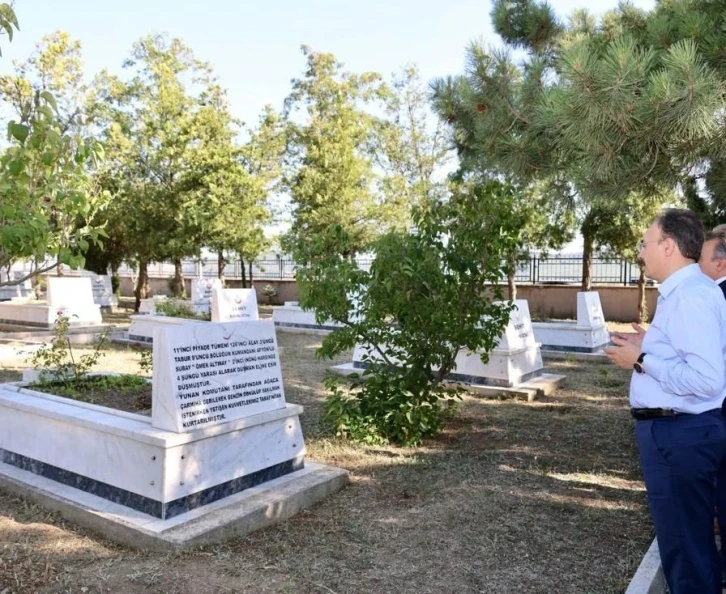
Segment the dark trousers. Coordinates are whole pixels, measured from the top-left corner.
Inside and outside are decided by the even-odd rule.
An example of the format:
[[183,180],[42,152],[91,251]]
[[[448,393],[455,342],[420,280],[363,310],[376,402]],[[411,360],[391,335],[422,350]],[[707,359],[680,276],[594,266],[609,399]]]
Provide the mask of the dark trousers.
[[[718,472],[717,479],[717,513],[721,542],[721,552],[722,572],[726,572],[726,482],[726,459],[724,459]],[[722,414],[726,420],[726,400],[723,401]]]
[[716,501],[716,477],[726,452],[726,426],[721,409],[696,415],[685,415],[637,421],[635,431],[649,503],[659,547],[662,566],[671,594],[721,594],[721,565],[713,533],[713,512]]

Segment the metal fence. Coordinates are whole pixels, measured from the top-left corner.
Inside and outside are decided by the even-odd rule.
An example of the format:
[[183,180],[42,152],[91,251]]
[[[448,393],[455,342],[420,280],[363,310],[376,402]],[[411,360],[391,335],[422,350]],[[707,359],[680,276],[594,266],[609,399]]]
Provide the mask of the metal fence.
[[[581,256],[572,257],[560,256],[554,256],[547,258],[533,257],[519,264],[515,274],[515,280],[519,283],[546,284],[579,284],[582,278],[583,260]],[[593,284],[618,284],[622,285],[637,284],[640,274],[639,266],[635,263],[620,259],[606,258],[593,258],[590,267],[591,280]]]
[[[519,263],[516,270],[515,279],[517,283],[546,284],[577,284],[581,283],[583,262],[582,256],[552,256],[547,258],[533,257]],[[639,275],[639,268],[637,264],[622,259],[604,258],[593,258],[591,265],[592,284],[611,284],[628,285],[637,283]],[[293,280],[295,276],[295,263],[289,259],[256,260],[252,264],[252,279],[263,280]],[[182,270],[185,277],[203,276],[208,277],[216,277],[218,272],[216,259],[200,262],[191,260],[182,262]],[[153,277],[174,277],[174,267],[172,263],[154,263],[149,265],[149,275]],[[225,265],[225,277],[232,279],[242,279],[241,263],[237,261]],[[137,270],[124,265],[119,271],[121,275],[135,275]],[[358,262],[361,268],[367,269],[373,261],[369,259],[362,259]],[[250,265],[245,263],[245,278],[250,279]]]

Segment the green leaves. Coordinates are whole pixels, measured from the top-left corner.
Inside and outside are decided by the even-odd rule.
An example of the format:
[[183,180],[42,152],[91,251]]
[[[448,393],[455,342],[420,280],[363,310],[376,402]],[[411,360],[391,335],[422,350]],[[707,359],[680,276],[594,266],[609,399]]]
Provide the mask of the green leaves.
[[0,26],[7,33],[9,41],[13,42],[14,30],[19,30],[17,18],[10,4],[6,3],[2,3],[0,6]]
[[11,122],[8,128],[11,145],[0,154],[0,212],[2,216],[2,232],[0,236],[0,265],[5,267],[21,259],[42,260],[49,257],[75,267],[84,264],[83,253],[98,236],[97,230],[87,224],[88,219],[92,218],[97,208],[103,206],[105,199],[102,195],[94,196],[89,193],[90,182],[88,174],[87,141],[75,131],[65,130],[50,108],[45,112],[38,109],[31,113],[27,122],[22,124]]
[[18,176],[23,170],[25,165],[22,159],[16,159],[9,162],[7,167],[10,174],[14,176]]
[[392,231],[381,235],[370,247],[375,256],[368,270],[361,269],[351,255],[347,255],[348,234],[340,225],[308,238],[314,246],[326,246],[297,273],[301,305],[315,309],[317,321],[332,319],[345,325],[326,337],[318,354],[329,358],[358,344],[368,345],[370,353],[363,358],[368,367],[347,391],[330,379],[325,421],[337,435],[366,443],[394,442],[412,446],[437,433],[450,402],[457,397],[442,381],[454,369],[456,356],[461,348],[484,355],[495,347],[509,316],[510,305],[495,301],[502,297],[497,282],[502,279],[501,259],[517,245],[518,221],[512,214],[511,194],[497,181],[452,187],[452,196],[413,210],[414,232]]
[[46,90],[40,92],[40,97],[48,103],[49,103],[53,110],[58,114],[58,109],[56,101],[52,93]]
[[26,140],[30,131],[28,126],[11,121],[8,126],[9,134],[14,138],[22,143]]
[[[285,181],[293,203],[293,225],[283,240],[283,247],[289,251],[297,262],[303,263],[316,256],[309,238],[337,224],[346,232],[349,253],[362,251],[373,237],[396,221],[382,217],[373,192],[374,170],[367,148],[374,129],[373,119],[363,107],[374,99],[381,86],[379,76],[372,73],[357,75],[345,73],[333,55],[315,52],[303,47],[307,60],[307,70],[301,79],[294,80],[292,92],[286,100],[287,131],[290,150],[290,172]],[[304,115],[301,125],[293,115]]]

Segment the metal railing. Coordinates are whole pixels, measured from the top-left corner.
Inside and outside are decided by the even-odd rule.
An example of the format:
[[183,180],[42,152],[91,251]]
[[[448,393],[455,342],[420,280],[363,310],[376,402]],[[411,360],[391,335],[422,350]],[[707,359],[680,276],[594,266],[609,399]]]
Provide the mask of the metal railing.
[[[515,275],[516,282],[520,283],[543,284],[579,284],[582,279],[583,257],[554,256],[547,258],[533,257],[520,263],[517,267]],[[617,284],[624,285],[637,284],[640,273],[640,269],[637,264],[623,259],[605,258],[593,258],[590,267],[591,280],[593,284]]]
[[[582,256],[552,256],[547,258],[533,257],[518,263],[514,277],[517,283],[542,284],[580,284],[582,276]],[[608,258],[592,258],[590,273],[593,284],[631,285],[637,283],[639,276],[639,268],[637,264],[622,259]],[[279,258],[253,261],[252,266],[252,280],[294,280],[296,267],[292,260]],[[202,262],[189,260],[182,263],[182,270],[185,277],[203,276],[208,277],[218,276],[217,260],[209,260]],[[174,277],[174,267],[172,263],[151,263],[149,267],[149,276],[154,277]],[[238,261],[225,264],[225,277],[232,279],[242,279],[242,266]],[[137,271],[125,265],[118,272],[123,275],[134,275]],[[368,268],[373,261],[369,259],[361,259],[358,264],[363,268]],[[245,278],[250,279],[249,264],[245,262]]]

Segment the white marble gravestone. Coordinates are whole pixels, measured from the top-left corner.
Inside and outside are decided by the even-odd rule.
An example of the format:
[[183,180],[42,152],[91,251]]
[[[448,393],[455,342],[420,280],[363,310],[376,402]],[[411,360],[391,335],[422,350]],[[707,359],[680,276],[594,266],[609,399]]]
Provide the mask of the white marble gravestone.
[[147,343],[153,343],[154,330],[159,327],[179,326],[193,324],[203,324],[207,321],[194,319],[173,317],[164,315],[146,314],[134,314],[130,316],[130,324],[128,332],[128,340],[133,341]]
[[0,385],[0,465],[12,465],[159,519],[168,519],[233,495],[303,469],[305,446],[300,422],[301,406],[286,403],[273,323],[267,320],[229,323],[206,323],[156,329],[153,354],[152,418],[33,391],[26,386]]
[[74,277],[70,276],[58,277],[47,277],[47,305],[52,311],[61,312],[68,317],[70,325],[94,325],[103,323],[99,306],[94,302],[91,279],[87,277]]
[[66,276],[62,277],[48,277],[47,282],[47,301],[49,305],[61,308],[87,308],[95,305],[93,298],[91,279],[88,277],[75,277]]
[[587,292],[578,292],[577,297],[577,325],[585,327],[594,327],[603,326],[605,321],[598,291],[589,291]]
[[205,323],[155,329],[153,347],[154,370],[152,423],[155,427],[182,433],[203,426],[212,426],[249,416],[285,407],[280,365],[274,325],[268,321],[249,321],[232,323]]
[[255,320],[259,319],[256,292],[254,289],[226,289],[218,287],[213,289],[211,296],[211,320],[214,322],[226,322],[248,320]]
[[[498,342],[497,347],[490,352],[488,362],[484,363],[478,354],[461,349],[456,358],[456,366],[447,379],[473,385],[505,387],[514,387],[543,374],[543,365],[539,345],[535,340],[527,300],[517,300],[511,313],[509,322]],[[366,356],[375,359],[380,359],[380,355],[375,350],[363,345],[356,345],[354,350],[352,368],[362,369],[366,367]],[[341,371],[349,366],[339,366]]]
[[118,307],[118,301],[112,289],[111,277],[107,274],[101,275],[91,271],[80,269],[82,270],[70,270],[65,273],[64,278],[71,277],[86,277],[91,279],[91,283],[93,298],[95,303],[104,309],[113,309]]
[[610,337],[605,320],[598,292],[594,291],[577,293],[577,319],[574,323],[570,321],[550,322],[537,322],[533,324],[534,331],[538,341],[542,344],[544,350],[580,353],[594,353],[599,351],[610,343]]
[[118,307],[118,300],[115,294],[113,293],[111,277],[107,275],[103,275],[91,274],[89,277],[92,283],[92,290],[94,303],[105,309],[113,309]]
[[154,296],[140,300],[139,314],[156,314],[156,305],[160,302],[165,302],[170,300],[169,296],[163,295],[154,295]]
[[195,313],[210,313],[211,305],[211,295],[214,288],[223,288],[220,278],[197,277],[192,279],[191,284],[191,300]]

